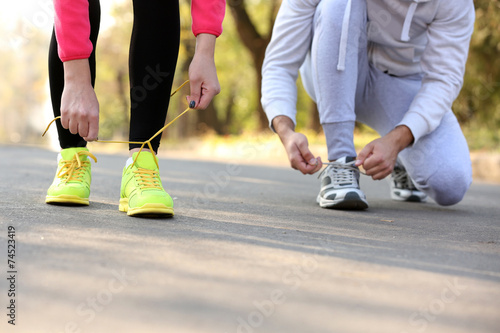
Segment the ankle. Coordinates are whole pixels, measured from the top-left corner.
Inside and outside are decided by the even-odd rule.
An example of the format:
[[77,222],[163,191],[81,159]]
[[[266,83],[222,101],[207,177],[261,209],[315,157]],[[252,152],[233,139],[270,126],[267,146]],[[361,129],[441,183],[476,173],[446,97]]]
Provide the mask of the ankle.
[[[139,148],[134,148],[129,150],[129,157],[132,157],[135,152],[138,152],[142,150]],[[151,154],[151,150],[147,148],[143,148],[142,151],[143,152],[150,152]]]

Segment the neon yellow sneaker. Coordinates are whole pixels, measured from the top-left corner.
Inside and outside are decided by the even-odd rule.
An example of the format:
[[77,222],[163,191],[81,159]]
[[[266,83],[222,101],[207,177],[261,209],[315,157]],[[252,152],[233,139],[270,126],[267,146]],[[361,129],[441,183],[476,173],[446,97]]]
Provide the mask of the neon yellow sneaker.
[[160,178],[158,164],[156,157],[151,152],[142,151],[141,153],[135,152],[131,158],[135,161],[126,166],[123,171],[121,187],[121,197],[119,206],[119,210],[125,212],[130,216],[141,215],[151,215],[174,216],[173,201],[169,194],[163,188]]
[[58,168],[53,182],[47,192],[46,203],[89,205],[89,201],[91,177],[91,164],[88,157],[92,158],[97,163],[95,156],[90,153],[87,148],[69,148],[61,150],[58,160]]

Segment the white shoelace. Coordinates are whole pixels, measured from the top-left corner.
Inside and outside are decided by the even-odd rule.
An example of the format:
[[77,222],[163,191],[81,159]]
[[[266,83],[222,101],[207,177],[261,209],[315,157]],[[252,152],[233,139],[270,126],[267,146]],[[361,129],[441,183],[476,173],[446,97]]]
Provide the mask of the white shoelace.
[[357,185],[358,181],[356,176],[356,172],[361,173],[358,168],[354,166],[355,161],[345,163],[333,162],[322,163],[328,166],[319,174],[318,179],[322,177],[326,171],[331,178],[332,184],[336,185],[343,184],[353,184]]

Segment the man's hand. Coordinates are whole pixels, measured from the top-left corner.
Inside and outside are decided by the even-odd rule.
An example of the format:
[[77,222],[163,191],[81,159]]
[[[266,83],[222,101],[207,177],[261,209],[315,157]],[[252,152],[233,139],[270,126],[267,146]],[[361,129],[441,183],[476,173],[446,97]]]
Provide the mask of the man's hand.
[[209,34],[199,34],[197,37],[196,49],[195,54],[189,68],[190,92],[189,101],[195,101],[195,109],[206,109],[213,98],[216,95],[220,92],[220,86],[217,75],[214,59],[215,46],[216,36]]
[[385,178],[393,171],[399,152],[401,151],[413,142],[414,138],[409,128],[403,125],[397,127],[386,135],[385,136],[375,140],[366,145],[359,154],[355,165],[358,166],[362,165],[367,175],[371,176],[375,180],[379,180]]
[[273,119],[273,126],[280,138],[287,152],[291,167],[300,171],[304,174],[313,174],[322,168],[322,162],[320,157],[315,158],[308,148],[308,141],[305,135],[295,132],[293,122],[288,116],[278,116]]
[[99,104],[93,88],[91,84],[90,71],[88,59],[82,59],[69,61],[64,63],[65,79],[65,84],[61,101],[61,123],[64,129],[68,129],[73,134],[79,134],[85,141],[92,141],[97,140],[99,123]]

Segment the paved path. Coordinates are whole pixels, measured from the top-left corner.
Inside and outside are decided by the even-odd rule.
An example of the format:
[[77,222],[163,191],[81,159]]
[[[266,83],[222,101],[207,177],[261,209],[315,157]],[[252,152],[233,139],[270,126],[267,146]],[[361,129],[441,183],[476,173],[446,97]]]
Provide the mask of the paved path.
[[[500,332],[500,186],[474,184],[463,202],[453,207],[440,207],[435,204],[396,203],[389,199],[387,181],[375,182],[363,177],[362,182],[371,207],[365,212],[334,211],[321,209],[313,202],[318,189],[318,179],[285,168],[165,159],[161,160],[162,179],[170,194],[175,198],[176,216],[172,219],[131,218],[118,211],[118,197],[124,156],[100,154],[93,169],[92,202],[88,208],[44,205],[45,192],[55,173],[55,154],[40,148],[0,146],[0,309],[0,332],[58,333],[63,332],[210,332],[218,333],[285,332],[289,333],[452,332]],[[7,226],[16,228],[16,327],[8,325]]]

